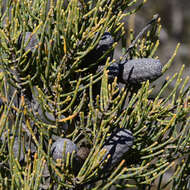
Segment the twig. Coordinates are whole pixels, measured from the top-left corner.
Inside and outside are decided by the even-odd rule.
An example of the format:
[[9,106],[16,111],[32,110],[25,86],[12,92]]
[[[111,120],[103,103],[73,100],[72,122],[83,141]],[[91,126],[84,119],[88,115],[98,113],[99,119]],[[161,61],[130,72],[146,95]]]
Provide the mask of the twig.
[[152,19],[140,32],[132,42],[130,46],[127,48],[126,53],[122,58],[120,63],[122,64],[126,61],[130,51],[135,45],[138,39],[142,37],[143,34],[151,27],[153,23],[157,22],[159,18],[159,15],[157,14],[155,15],[154,15]]

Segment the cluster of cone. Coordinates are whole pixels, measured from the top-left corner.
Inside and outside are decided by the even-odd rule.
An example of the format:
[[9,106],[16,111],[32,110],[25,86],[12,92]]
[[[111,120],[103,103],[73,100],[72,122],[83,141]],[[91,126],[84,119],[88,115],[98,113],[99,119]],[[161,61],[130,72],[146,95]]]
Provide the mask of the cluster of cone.
[[[162,72],[162,65],[158,59],[146,58],[136,59],[112,63],[108,68],[108,74],[110,79],[117,77],[119,82],[132,85],[138,85],[147,80],[152,81],[156,79],[161,76]],[[102,148],[106,150],[105,156],[104,154],[102,161],[109,155],[109,159],[107,163],[104,168],[108,168],[110,169],[118,163],[133,144],[134,139],[133,135],[130,130],[120,128],[113,132],[109,138],[105,142]],[[84,147],[78,148],[71,140],[64,138],[59,138],[53,143],[52,148],[52,154],[54,159],[61,159],[69,154],[75,153],[77,159],[84,161],[88,155],[89,149]],[[108,51],[112,46],[114,42],[113,38],[109,32],[105,32],[102,37],[99,43],[85,58],[85,62],[89,62],[90,59],[94,63]],[[112,52],[100,62],[99,68],[103,67],[109,55],[109,57],[113,60],[113,52]],[[62,151],[65,143],[66,145],[65,152]],[[97,68],[98,71],[102,69]]]
[[[136,59],[117,62],[112,63],[108,68],[108,72],[109,78],[117,77],[119,82],[132,85],[140,84],[144,81],[148,80],[152,81],[158,78],[162,73],[162,65],[159,60],[150,58],[143,58],[141,59]],[[123,156],[129,149],[133,144],[134,139],[132,134],[129,130],[122,128],[124,129],[116,129],[111,135],[105,142],[102,148],[106,150],[106,152],[102,160],[102,161],[106,159],[108,155],[110,155],[107,163],[105,167],[108,168],[114,167],[121,160]],[[90,151],[89,149],[84,147],[78,148],[76,144],[69,139],[66,138],[56,137],[52,145],[51,149],[51,153],[54,160],[61,159],[66,159],[68,154],[74,154],[76,158],[76,162],[83,163],[88,155]],[[84,58],[84,62],[88,62],[90,61],[94,63],[108,51],[112,47],[114,40],[110,33],[105,32],[102,37],[98,45]],[[27,46],[25,47],[25,51],[29,51],[33,52],[38,41],[36,35],[32,35],[32,38],[30,32],[26,32],[25,37],[25,43],[28,42]],[[22,144],[21,147],[21,151],[18,151],[19,147],[18,139],[16,136],[13,149],[15,156],[20,158],[20,161],[24,159],[24,155],[22,151]],[[105,59],[101,60],[99,67],[103,67],[104,66],[108,56],[113,60],[113,52],[109,53]],[[33,106],[41,117],[40,110],[40,104]],[[54,120],[53,116],[48,114],[45,116],[51,118],[48,120]],[[22,34],[19,38],[19,45],[22,40]],[[63,130],[67,130],[68,126],[66,124]],[[46,120],[42,115],[42,119],[46,122]],[[0,99],[0,104],[4,105],[3,104]],[[100,68],[95,68],[98,70]]]

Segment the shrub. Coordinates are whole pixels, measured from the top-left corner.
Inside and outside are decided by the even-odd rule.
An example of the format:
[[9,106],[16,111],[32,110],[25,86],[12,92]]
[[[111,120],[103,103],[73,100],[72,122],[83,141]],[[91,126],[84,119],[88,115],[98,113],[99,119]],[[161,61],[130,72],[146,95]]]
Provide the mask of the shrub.
[[[145,2],[105,0],[76,1],[78,0],[62,1],[25,0],[15,1],[9,1],[1,3],[1,7],[6,4],[6,8],[1,15],[0,35],[1,69],[1,88],[0,149],[0,168],[0,183],[2,189],[108,189],[112,187],[119,189],[151,189],[157,180],[157,189],[188,189],[190,185],[189,178],[189,154],[190,150],[189,111],[189,94],[188,79],[181,80],[183,69],[158,87],[160,91],[155,97],[151,98],[153,88],[148,83],[156,79],[167,70],[175,56],[178,46],[170,60],[163,66],[155,54],[159,44],[160,18],[156,15],[142,30],[135,38],[132,31],[130,36],[131,46],[127,48],[123,42],[123,57],[117,61],[113,59],[114,50],[119,40],[126,41],[123,19],[128,19],[129,15],[136,13]],[[176,79],[175,89],[163,99],[162,94],[170,83]],[[164,180],[167,171],[172,168],[173,172],[167,181]],[[60,152],[58,157],[54,156],[55,150]]]

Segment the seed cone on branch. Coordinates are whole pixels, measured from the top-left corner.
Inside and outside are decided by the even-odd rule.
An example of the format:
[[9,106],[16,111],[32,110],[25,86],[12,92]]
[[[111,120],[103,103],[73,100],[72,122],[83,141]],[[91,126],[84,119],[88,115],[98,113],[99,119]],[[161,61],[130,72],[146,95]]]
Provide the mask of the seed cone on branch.
[[[82,67],[89,66],[90,64],[94,64],[110,49],[111,49],[112,46],[114,42],[114,40],[112,36],[109,32],[105,32],[102,36],[98,44],[93,50],[88,53],[84,59],[82,66]],[[104,56],[106,57],[102,59],[98,64],[99,65],[105,65],[107,59],[109,56],[112,60],[113,56],[113,51],[111,51],[108,55]]]
[[152,81],[157,79],[158,78],[162,75],[162,69],[163,67],[160,61],[156,59],[148,58],[143,58],[139,59],[135,59],[129,60],[121,64],[116,62],[115,62],[108,67],[109,75],[110,78],[115,77],[117,76],[122,83],[136,84],[140,84],[140,83],[145,81],[148,80]]
[[148,80],[152,81],[157,79],[158,78],[162,75],[162,65],[159,60],[150,58],[143,58],[141,59],[136,59],[130,60],[126,62],[122,65],[122,71],[120,71],[122,74],[123,75],[119,76],[121,80],[123,83],[136,84],[140,84],[140,83]]
[[[24,48],[25,46],[24,50],[26,51],[30,51],[29,50],[32,52],[36,51],[35,50],[35,47],[38,43],[39,41],[36,35],[37,34],[32,34],[32,32],[26,32],[24,38]],[[20,48],[22,43],[23,37],[23,33],[21,33],[18,40],[18,47]]]
[[[78,149],[76,145],[70,140],[66,138],[59,138],[52,144],[51,151],[52,155],[54,160],[61,159],[63,159],[63,157],[66,161],[67,155],[68,153],[72,154],[75,150],[76,153]],[[64,150],[64,145],[65,147],[65,153]]]
[[110,169],[116,165],[121,160],[124,155],[128,151],[130,147],[132,147],[134,139],[132,132],[126,129],[118,129],[117,131],[113,133],[105,143],[102,148],[106,150],[106,155],[105,153],[104,160],[109,154],[110,156],[109,160],[108,158],[108,162],[105,167],[105,168]]

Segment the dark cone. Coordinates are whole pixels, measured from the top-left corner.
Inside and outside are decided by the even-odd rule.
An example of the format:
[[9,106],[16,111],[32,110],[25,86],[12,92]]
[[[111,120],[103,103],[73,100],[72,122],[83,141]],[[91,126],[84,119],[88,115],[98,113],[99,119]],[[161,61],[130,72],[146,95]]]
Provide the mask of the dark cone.
[[123,66],[123,70],[122,74],[121,79],[122,82],[127,84],[140,84],[140,83],[148,80],[152,81],[158,78],[162,75],[162,65],[159,60],[150,58],[144,58],[140,59],[136,59],[127,61]]
[[[75,151],[76,153],[77,151],[78,150],[76,145],[70,140],[66,138],[59,138],[52,144],[51,151],[52,155],[54,160],[61,159],[63,158],[63,155],[65,160],[66,160],[67,156],[68,153],[73,154],[71,153]],[[64,145],[66,142],[65,154],[63,154],[64,149]]]
[[133,135],[130,130],[124,129],[120,129],[118,130],[110,136],[110,137],[106,142],[102,148],[102,149],[106,149],[106,153],[103,159],[103,160],[107,158],[108,155],[110,155],[110,159],[109,157],[108,162],[106,165],[104,169],[108,168],[110,169],[116,165],[121,160],[123,156],[129,149],[133,144],[134,139]]

